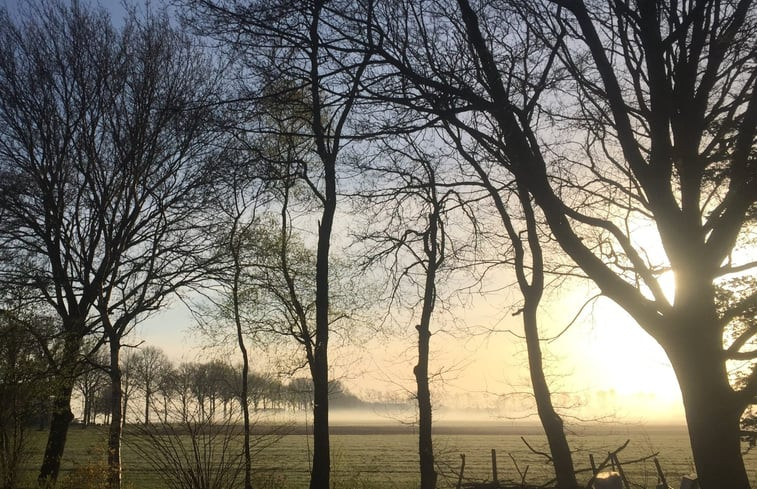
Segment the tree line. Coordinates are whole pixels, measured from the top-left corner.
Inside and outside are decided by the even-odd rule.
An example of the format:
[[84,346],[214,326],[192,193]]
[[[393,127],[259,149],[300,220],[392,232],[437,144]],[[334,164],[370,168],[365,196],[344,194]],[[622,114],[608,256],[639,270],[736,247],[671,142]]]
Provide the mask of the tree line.
[[[416,387],[421,488],[437,486],[432,434],[431,343],[447,300],[461,289],[476,290],[493,270],[508,270],[516,279],[499,287],[519,293],[512,312],[521,318],[537,414],[547,435],[558,488],[578,487],[570,447],[543,368],[541,310],[545,290],[582,279],[625,310],[666,352],[680,385],[696,468],[703,488],[747,488],[749,483],[741,451],[741,421],[757,395],[754,258],[757,115],[757,13],[752,1],[630,2],[571,0],[274,1],[185,0],[173,18],[164,10],[130,8],[117,27],[106,11],[76,1],[31,2],[0,17],[0,272],[3,326],[9,336],[3,387],[20,396],[18,376],[44,371],[51,403],[49,435],[38,479],[43,484],[56,481],[70,423],[72,394],[98,352],[106,352],[110,407],[108,454],[110,488],[121,485],[120,443],[130,388],[123,350],[134,326],[178,297],[203,296],[203,327],[236,346],[241,360],[235,396],[243,415],[244,489],[252,487],[250,442],[253,348],[264,343],[285,344],[290,365],[309,372],[313,429],[311,489],[330,487],[329,396],[333,340],[359,336],[367,317],[409,316],[417,338]],[[144,387],[147,422],[155,389]],[[344,241],[360,250],[356,259],[345,258]],[[661,285],[668,273],[676,279],[672,294]],[[357,216],[345,234],[340,223],[349,215]]]
[[[206,413],[210,419],[236,417],[239,410],[241,368],[217,360],[174,363],[157,347],[146,346],[123,356],[121,368],[123,392],[121,410],[124,415],[122,422],[150,424],[151,419],[161,423],[185,422],[197,413]],[[312,407],[312,389],[308,378],[298,377],[285,381],[270,373],[251,373],[247,380],[248,399],[252,411],[259,414],[308,412]],[[81,403],[79,423],[85,426],[98,423],[109,424],[112,405],[105,359],[100,355],[102,363],[95,363],[84,369],[76,381],[77,398]],[[330,382],[330,405],[336,408],[369,409],[377,405],[365,402],[350,392],[336,379]]]

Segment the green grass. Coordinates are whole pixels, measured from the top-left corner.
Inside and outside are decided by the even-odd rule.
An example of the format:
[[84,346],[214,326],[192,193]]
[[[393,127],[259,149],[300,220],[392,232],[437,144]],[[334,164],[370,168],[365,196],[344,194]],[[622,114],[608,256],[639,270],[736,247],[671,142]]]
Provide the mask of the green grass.
[[[418,486],[417,438],[412,434],[359,433],[331,435],[333,489],[412,489]],[[543,483],[551,478],[550,467],[544,463],[544,458],[529,451],[517,434],[450,434],[435,436],[435,447],[441,471],[440,488],[455,487],[461,452],[466,455],[465,476],[478,480],[491,479],[491,449],[497,449],[499,479],[521,481],[513,459],[522,473],[528,467],[528,483]],[[682,475],[692,472],[691,455],[685,430],[651,431],[620,429],[607,432],[585,431],[571,438],[575,450],[574,461],[577,468],[589,467],[588,454],[592,452],[598,461],[630,437],[631,444],[619,454],[621,463],[659,451],[659,459],[671,483],[675,486]],[[306,435],[286,435],[275,444],[256,456],[253,463],[256,476],[256,489],[297,489],[307,487],[308,479],[311,441]],[[106,427],[72,427],[62,465],[61,486],[67,489],[87,489],[78,480],[90,475],[94,478],[104,470],[106,455]],[[159,475],[133,448],[127,433],[122,452],[125,488],[130,489],[161,489],[165,487]],[[31,437],[31,455],[26,465],[24,488],[32,489],[47,433],[34,431]],[[632,482],[652,488],[657,481],[652,460],[625,468]],[[543,437],[531,434],[525,438],[538,450],[547,450]],[[757,466],[757,454],[751,453],[745,458],[752,474]]]

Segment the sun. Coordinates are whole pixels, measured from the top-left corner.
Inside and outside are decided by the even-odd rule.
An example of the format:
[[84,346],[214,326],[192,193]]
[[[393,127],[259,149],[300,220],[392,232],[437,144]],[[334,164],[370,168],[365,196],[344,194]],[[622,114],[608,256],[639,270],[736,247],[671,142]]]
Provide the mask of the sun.
[[[641,417],[653,421],[680,419],[683,411],[678,383],[674,372],[664,350],[628,313],[608,298],[600,297],[586,307],[576,323],[558,340],[553,343],[561,362],[554,370],[572,370],[572,382],[576,389],[586,389],[598,403],[597,410],[610,407],[601,405],[614,401],[617,412],[596,414],[616,414],[620,417]],[[575,290],[556,306],[563,311],[573,309],[591,296],[584,291]],[[672,297],[675,287],[675,281],[672,273],[664,273],[659,280],[662,290]],[[553,311],[552,318],[559,317]]]

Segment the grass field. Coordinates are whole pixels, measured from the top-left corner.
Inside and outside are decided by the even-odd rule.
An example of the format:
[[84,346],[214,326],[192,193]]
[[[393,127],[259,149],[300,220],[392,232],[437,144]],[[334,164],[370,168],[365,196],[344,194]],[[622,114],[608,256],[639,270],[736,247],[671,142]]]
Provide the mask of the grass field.
[[[457,481],[462,453],[466,456],[465,477],[476,480],[491,479],[491,449],[496,449],[499,479],[519,481],[526,470],[526,481],[535,484],[547,482],[551,477],[550,469],[543,457],[532,452],[521,440],[522,435],[534,449],[546,451],[546,442],[536,427],[499,427],[492,425],[475,427],[441,427],[434,439],[440,471],[440,488],[454,487]],[[417,439],[410,429],[387,426],[353,427],[335,427],[332,437],[332,476],[334,489],[412,489],[418,486]],[[680,427],[656,427],[600,426],[580,429],[570,437],[576,469],[589,469],[589,452],[600,462],[609,450],[614,450],[630,439],[630,444],[618,455],[622,463],[659,452],[658,458],[670,482],[676,487],[680,477],[693,471],[686,431]],[[255,457],[254,463],[258,488],[294,489],[307,487],[310,453],[310,439],[304,433],[287,435]],[[80,489],[83,478],[96,478],[102,474],[105,462],[106,430],[101,427],[82,428],[73,427],[63,462],[62,485],[65,489]],[[163,489],[165,485],[153,467],[134,451],[132,440],[126,437],[123,448],[124,480],[127,489]],[[657,479],[653,461],[648,461],[625,466],[628,479],[642,487],[654,487]],[[26,487],[32,487],[34,472],[39,466],[45,433],[33,432],[25,473]],[[757,481],[757,453],[748,453],[746,458],[753,484]],[[585,481],[589,477],[587,471],[581,479]]]

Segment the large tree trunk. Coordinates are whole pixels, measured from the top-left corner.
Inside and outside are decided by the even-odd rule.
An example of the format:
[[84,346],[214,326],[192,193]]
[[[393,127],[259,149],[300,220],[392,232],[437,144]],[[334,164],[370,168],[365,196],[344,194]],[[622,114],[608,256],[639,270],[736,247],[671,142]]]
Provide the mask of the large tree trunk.
[[61,367],[58,377],[59,385],[54,397],[48,438],[38,479],[40,485],[55,483],[59,473],[61,460],[65,449],[68,431],[71,422],[74,418],[71,408],[71,398],[75,381],[79,359],[78,357],[82,341],[78,335],[68,334],[65,338],[64,353],[60,363]]
[[741,452],[739,420],[744,408],[729,383],[720,345],[722,341],[716,328],[701,319],[708,315],[697,316],[697,308],[693,307],[671,328],[682,333],[659,341],[667,353],[677,377],[682,395],[694,461],[702,489],[746,489],[750,487]]
[[530,377],[537,407],[537,411],[548,441],[553,462],[557,482],[556,489],[573,489],[578,487],[570,448],[565,435],[563,421],[559,415],[554,409],[551,399],[551,395],[544,372],[538,330],[536,308],[526,297],[526,305],[523,312],[523,320],[527,346]]
[[59,474],[61,459],[64,453],[69,426],[74,417],[71,409],[70,402],[73,389],[73,380],[63,378],[54,398],[52,413],[48,438],[38,479],[40,486],[44,486],[54,483],[57,479]]
[[111,395],[111,411],[112,415],[110,420],[108,442],[108,484],[110,489],[120,489],[121,485],[121,461],[120,457],[121,439],[125,416],[121,410],[123,399],[123,395],[121,383],[121,371],[119,362],[120,352],[120,346],[117,341],[110,342],[110,365]]

